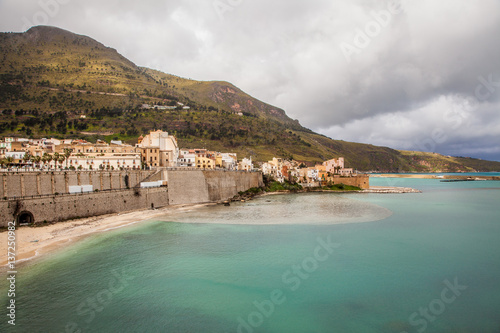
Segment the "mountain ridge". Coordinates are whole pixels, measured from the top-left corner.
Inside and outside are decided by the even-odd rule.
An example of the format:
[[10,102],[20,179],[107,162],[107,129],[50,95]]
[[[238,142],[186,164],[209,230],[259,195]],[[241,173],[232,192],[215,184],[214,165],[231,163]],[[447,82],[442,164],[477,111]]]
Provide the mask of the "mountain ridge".
[[[311,165],[326,159],[344,156],[348,165],[360,170],[387,172],[409,171],[424,172],[451,171],[500,171],[500,163],[473,159],[448,157],[430,153],[397,151],[391,148],[334,140],[305,128],[296,120],[289,118],[283,110],[254,98],[229,82],[221,81],[197,81],[135,65],[117,51],[87,36],[77,34],[55,27],[39,26],[22,33],[0,33],[0,135],[41,137],[50,136],[96,139],[120,139],[133,143],[139,135],[153,129],[163,129],[176,134],[181,146],[186,148],[203,147],[234,152],[263,161],[275,156],[303,161]],[[144,109],[142,105],[151,105],[151,109]]]

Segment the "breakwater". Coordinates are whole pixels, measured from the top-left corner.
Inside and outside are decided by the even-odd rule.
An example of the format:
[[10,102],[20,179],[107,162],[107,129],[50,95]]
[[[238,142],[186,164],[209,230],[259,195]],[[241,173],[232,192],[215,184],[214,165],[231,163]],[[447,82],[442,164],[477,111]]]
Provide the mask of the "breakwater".
[[371,174],[370,177],[379,178],[403,178],[426,179],[432,179],[455,180],[463,180],[467,181],[474,180],[493,180],[500,181],[500,176],[468,175],[457,175],[459,174],[451,175],[443,175],[435,174],[437,175],[429,174]]

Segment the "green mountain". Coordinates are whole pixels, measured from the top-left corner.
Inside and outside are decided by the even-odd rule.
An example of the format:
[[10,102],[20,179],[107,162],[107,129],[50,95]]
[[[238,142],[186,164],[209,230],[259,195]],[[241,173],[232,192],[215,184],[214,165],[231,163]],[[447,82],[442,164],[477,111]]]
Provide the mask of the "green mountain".
[[24,33],[0,33],[0,136],[83,138],[92,141],[98,139],[119,139],[131,143],[137,142],[138,136],[154,129],[163,129],[177,136],[180,146],[186,148],[203,147],[215,150],[236,152],[241,156],[252,156],[254,160],[263,161],[276,156],[291,158],[311,164],[335,157],[345,156],[347,165],[357,169],[386,172],[395,171],[500,171],[500,163],[473,159],[447,157],[436,154],[399,151],[384,147],[333,140],[301,126],[298,121],[289,118],[283,110],[255,99],[228,82],[216,81],[195,81],[135,65],[116,51],[90,38],[53,27],[37,26]]

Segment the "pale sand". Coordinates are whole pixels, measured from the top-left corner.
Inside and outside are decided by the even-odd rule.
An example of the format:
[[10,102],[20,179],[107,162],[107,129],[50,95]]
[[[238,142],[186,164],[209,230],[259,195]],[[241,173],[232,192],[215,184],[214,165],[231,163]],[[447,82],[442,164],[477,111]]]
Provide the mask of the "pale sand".
[[[209,205],[212,204],[200,204],[198,205],[186,205],[170,206],[160,209],[135,211],[126,213],[112,214],[57,223],[41,227],[17,227],[15,232],[16,236],[16,264],[18,264],[50,252],[59,249],[85,237],[98,232],[103,232],[134,224],[152,219],[158,216],[167,215],[174,212],[179,212]],[[0,234],[0,269],[6,269],[8,253],[8,232],[5,231]]]

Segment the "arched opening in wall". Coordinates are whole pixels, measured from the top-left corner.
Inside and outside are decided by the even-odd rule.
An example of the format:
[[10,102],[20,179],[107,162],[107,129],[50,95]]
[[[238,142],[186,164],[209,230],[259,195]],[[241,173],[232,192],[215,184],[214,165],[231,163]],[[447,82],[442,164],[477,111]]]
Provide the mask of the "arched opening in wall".
[[20,213],[19,213],[16,219],[16,224],[19,225],[27,225],[32,224],[36,221],[34,221],[34,217],[32,213],[28,211],[24,211]]

